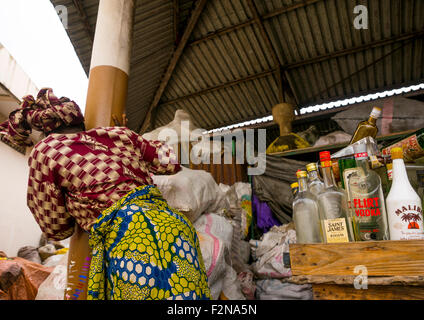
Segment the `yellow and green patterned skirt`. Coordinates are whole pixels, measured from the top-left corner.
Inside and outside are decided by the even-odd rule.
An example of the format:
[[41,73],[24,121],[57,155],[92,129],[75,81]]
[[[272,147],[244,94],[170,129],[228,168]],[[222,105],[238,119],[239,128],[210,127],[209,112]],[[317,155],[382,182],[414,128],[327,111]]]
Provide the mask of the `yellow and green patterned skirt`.
[[150,185],[137,188],[125,196],[111,207],[103,212],[91,229],[89,242],[93,252],[88,285],[88,300],[100,299],[115,300],[176,299],[210,299],[210,292],[196,232],[190,221],[175,209],[169,207],[167,203],[162,197],[160,191],[154,186]]

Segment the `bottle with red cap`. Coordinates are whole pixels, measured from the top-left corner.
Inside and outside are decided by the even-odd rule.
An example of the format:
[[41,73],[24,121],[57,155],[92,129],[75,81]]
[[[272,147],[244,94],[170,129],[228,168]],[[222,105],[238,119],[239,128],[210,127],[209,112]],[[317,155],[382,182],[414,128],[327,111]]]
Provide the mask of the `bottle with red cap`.
[[332,169],[332,165],[331,156],[329,151],[320,152],[320,157],[324,186],[324,190],[317,196],[318,202],[319,214],[324,242],[329,243],[334,243],[349,242],[353,240],[353,231],[350,219],[348,216],[348,211],[344,192],[339,189],[336,185]]

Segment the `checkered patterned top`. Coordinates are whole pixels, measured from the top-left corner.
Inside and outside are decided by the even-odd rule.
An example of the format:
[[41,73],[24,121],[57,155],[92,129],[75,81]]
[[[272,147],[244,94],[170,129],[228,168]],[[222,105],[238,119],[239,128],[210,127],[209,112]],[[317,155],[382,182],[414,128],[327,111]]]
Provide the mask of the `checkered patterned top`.
[[75,220],[84,230],[89,231],[99,214],[133,189],[140,186],[153,184],[151,174],[174,174],[180,170],[176,155],[170,147],[158,141],[149,141],[127,128],[121,127],[95,128],[88,131],[72,134],[51,134],[36,145],[32,151],[28,162],[30,168],[27,197],[27,204],[44,234],[50,239],[61,240],[73,235]]

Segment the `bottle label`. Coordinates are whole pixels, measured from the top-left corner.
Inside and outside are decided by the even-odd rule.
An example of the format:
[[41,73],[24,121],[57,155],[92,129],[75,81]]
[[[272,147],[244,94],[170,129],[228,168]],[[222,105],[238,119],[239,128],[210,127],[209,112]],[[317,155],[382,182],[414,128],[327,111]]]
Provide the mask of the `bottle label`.
[[382,150],[383,155],[390,155],[390,150],[395,147],[399,147],[403,148],[403,157],[405,162],[411,162],[414,160],[424,156],[424,151],[421,147],[418,142],[417,136],[415,134],[394,144]]
[[334,243],[349,242],[349,241],[346,222],[345,218],[339,218],[337,219],[331,219],[323,220],[325,233],[326,235],[327,243]]
[[355,198],[348,203],[352,213],[354,223],[355,235],[356,240],[366,241],[378,239],[378,235],[380,231],[380,227],[377,222],[379,217],[382,215],[380,206],[382,205],[379,197],[375,197],[371,198]]
[[405,240],[420,239],[424,239],[423,218],[422,209],[420,205],[416,203],[414,204],[388,204],[390,231],[391,240]]

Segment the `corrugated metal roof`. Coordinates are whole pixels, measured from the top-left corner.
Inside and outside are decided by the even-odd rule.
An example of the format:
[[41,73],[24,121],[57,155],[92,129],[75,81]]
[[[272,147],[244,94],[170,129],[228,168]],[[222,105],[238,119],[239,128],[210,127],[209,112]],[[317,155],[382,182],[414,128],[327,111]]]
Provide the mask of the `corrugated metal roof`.
[[[181,108],[189,112],[198,126],[208,129],[269,115],[272,107],[279,101],[278,66],[282,67],[286,79],[285,86],[290,85],[299,106],[309,105],[362,94],[379,89],[392,88],[424,80],[423,56],[424,4],[422,0],[263,0],[254,2],[272,46],[272,50],[268,47],[248,0],[209,0],[175,69],[158,105],[155,126],[163,125],[172,120],[176,109]],[[140,126],[152,101],[175,47],[174,12],[174,0],[138,0],[135,19],[134,42],[127,109],[130,127],[135,130]],[[70,15],[68,32],[86,71],[89,64],[91,47],[89,39],[77,11],[72,9],[72,0],[51,0],[55,5],[64,4],[68,6]],[[353,7],[360,4],[368,8],[368,29],[356,30],[353,25],[354,18]],[[178,29],[182,32],[190,16],[194,1],[178,0]],[[94,30],[98,0],[85,0],[83,5],[90,24]],[[273,50],[276,54],[278,64],[273,60]]]

